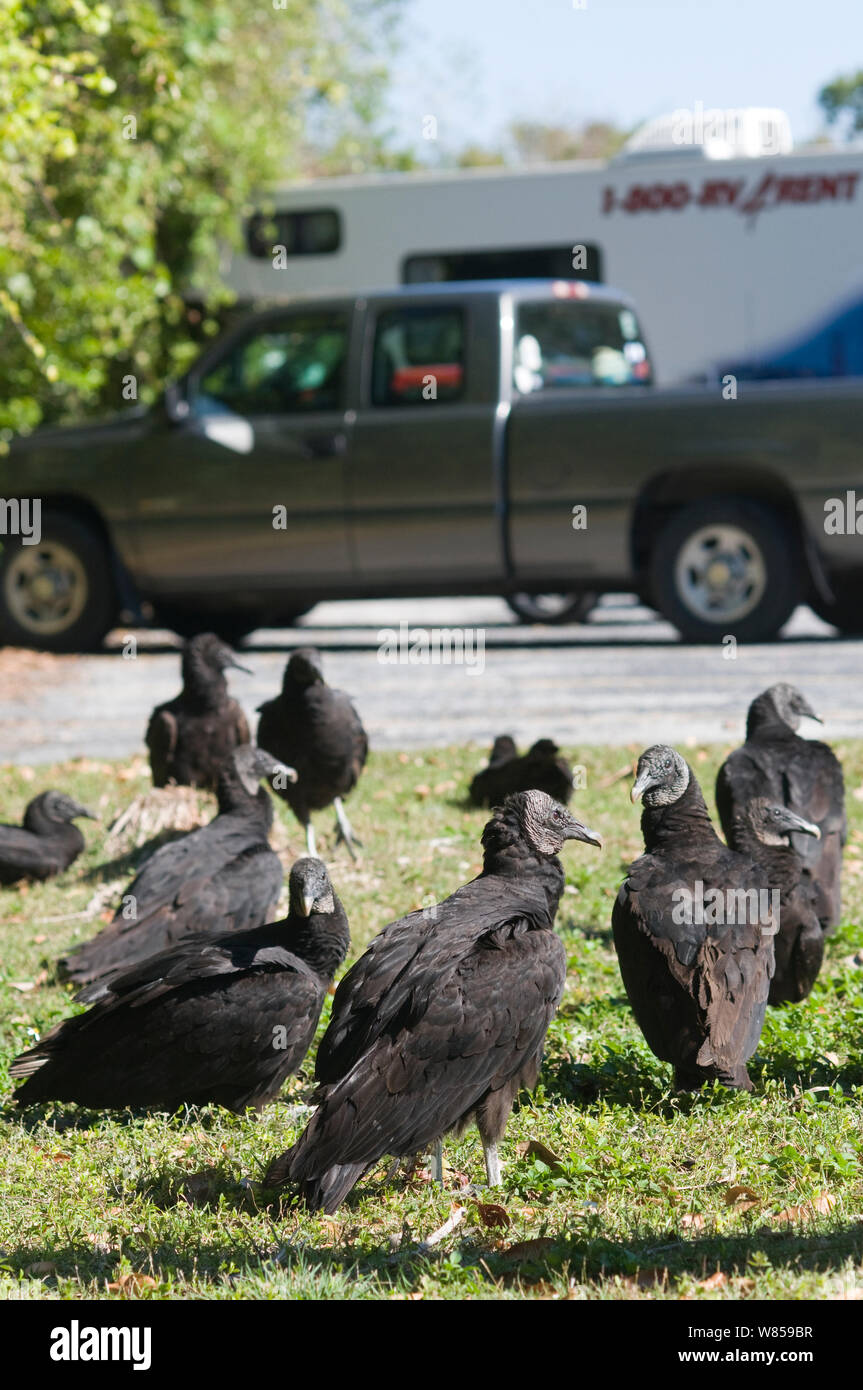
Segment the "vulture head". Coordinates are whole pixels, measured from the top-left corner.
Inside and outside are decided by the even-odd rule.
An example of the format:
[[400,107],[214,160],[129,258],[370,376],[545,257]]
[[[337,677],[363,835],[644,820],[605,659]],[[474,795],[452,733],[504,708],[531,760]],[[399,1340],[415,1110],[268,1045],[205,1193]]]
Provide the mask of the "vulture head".
[[514,812],[518,820],[523,838],[539,853],[547,855],[557,854],[567,840],[578,840],[602,848],[601,836],[576,820],[564,806],[542,791],[533,789],[527,791],[515,793],[506,798],[503,810]]
[[785,683],[777,683],[764,692],[779,719],[794,731],[798,730],[802,716],[822,722],[801,693],[792,685]]
[[185,642],[183,650],[182,667],[184,683],[194,682],[196,677],[218,677],[226,668],[234,668],[249,674],[253,674],[249,669],[238,662],[234,653],[229,646],[213,633],[199,633]]
[[749,825],[757,838],[762,844],[770,846],[783,846],[789,843],[788,837],[793,833],[805,834],[820,839],[821,835],[819,827],[793,812],[783,805],[771,803],[765,798],[755,798],[746,805],[744,813]]
[[654,745],[643,752],[638,761],[635,781],[631,789],[631,800],[635,802],[642,798],[647,807],[654,808],[672,804],[683,795],[690,781],[690,771],[686,762],[677,751],[665,745]]
[[234,750],[228,761],[244,789],[251,796],[255,796],[260,782],[265,779],[272,784],[278,776],[283,782],[297,782],[297,773],[294,769],[274,758],[271,754],[260,748],[250,744],[244,744]]
[[517,756],[517,748],[514,739],[508,735],[501,735],[495,738],[490,755],[490,762],[494,763],[506,761]]
[[334,894],[325,865],[320,859],[313,857],[301,857],[292,867],[289,878],[289,909],[291,917],[309,917],[313,913],[332,914],[335,910]]
[[319,683],[324,683],[324,677],[321,657],[319,652],[313,647],[298,648],[291,656],[286,666],[284,683],[285,687],[293,686],[303,688]]
[[25,826],[27,815],[38,810],[43,818],[57,824],[67,823],[79,818],[99,819],[97,815],[64,793],[50,789],[30,803],[25,814]]

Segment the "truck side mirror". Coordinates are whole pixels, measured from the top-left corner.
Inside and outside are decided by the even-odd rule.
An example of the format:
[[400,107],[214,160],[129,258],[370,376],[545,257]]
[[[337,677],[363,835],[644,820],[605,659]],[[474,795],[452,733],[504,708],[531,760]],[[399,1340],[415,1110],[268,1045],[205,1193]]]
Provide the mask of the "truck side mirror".
[[189,417],[190,411],[189,403],[176,383],[171,383],[166,387],[163,397],[164,408],[167,416],[171,423],[180,423]]

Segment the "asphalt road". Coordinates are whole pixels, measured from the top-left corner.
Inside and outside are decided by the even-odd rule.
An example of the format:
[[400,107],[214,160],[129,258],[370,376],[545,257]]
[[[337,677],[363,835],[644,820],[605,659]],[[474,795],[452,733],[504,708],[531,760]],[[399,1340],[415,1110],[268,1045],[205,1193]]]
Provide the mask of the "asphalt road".
[[[255,632],[240,657],[255,674],[230,673],[232,691],[249,712],[278,690],[287,653],[294,646],[312,642],[324,651],[328,680],[353,696],[376,747],[406,749],[472,741],[485,746],[496,733],[508,731],[524,742],[547,734],[573,750],[588,744],[706,741],[730,742],[741,738],[747,704],[755,693],[779,679],[799,684],[824,720],[826,737],[863,736],[863,700],[860,693],[863,641],[841,640],[807,609],[799,609],[777,643],[740,648],[733,658],[720,648],[683,646],[670,626],[625,600],[607,600],[584,627],[520,627],[498,599],[367,602],[319,605],[299,629]],[[116,632],[103,654],[65,657],[0,650],[0,762],[37,765],[77,756],[123,758],[141,750],[144,728],[153,705],[176,694],[179,674],[176,639],[168,633],[137,632],[135,658],[123,657],[124,632]],[[469,664],[409,661],[407,646],[398,662],[381,660],[382,629],[397,631],[401,622],[409,625],[408,645],[433,638],[434,628],[467,627]]]

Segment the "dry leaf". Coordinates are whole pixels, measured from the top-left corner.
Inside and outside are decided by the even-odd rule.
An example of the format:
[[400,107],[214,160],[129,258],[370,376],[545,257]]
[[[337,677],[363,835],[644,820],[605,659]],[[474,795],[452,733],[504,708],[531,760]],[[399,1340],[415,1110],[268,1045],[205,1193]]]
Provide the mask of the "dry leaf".
[[761,1199],[755,1191],[746,1185],[736,1184],[727,1189],[724,1195],[726,1205],[733,1206],[736,1210],[744,1211],[760,1205]]
[[832,1051],[826,1051],[821,1054],[823,1059],[827,1061],[832,1065],[837,1067],[841,1064],[838,1055]]
[[149,1275],[135,1272],[121,1275],[116,1282],[106,1284],[107,1291],[126,1295],[157,1287],[157,1281]]
[[756,1287],[756,1279],[747,1277],[738,1279],[736,1286],[739,1292],[744,1293],[749,1293],[754,1291]]
[[631,1290],[637,1290],[655,1287],[657,1283],[667,1282],[668,1272],[666,1268],[649,1267],[637,1271],[635,1275],[624,1276],[622,1280],[624,1287]]
[[514,1243],[500,1252],[504,1259],[522,1262],[540,1258],[553,1246],[554,1242],[551,1238],[536,1238]]
[[553,1170],[560,1170],[562,1166],[562,1159],[555,1155],[549,1148],[539,1141],[531,1140],[520,1143],[516,1146],[516,1153],[519,1158],[537,1158]]
[[25,1267],[24,1273],[31,1277],[40,1278],[56,1274],[57,1267],[55,1263],[50,1261],[38,1261]]
[[820,1193],[812,1202],[801,1205],[789,1206],[771,1217],[775,1223],[792,1223],[812,1220],[816,1214],[828,1214],[836,1204],[836,1199],[831,1193]]
[[503,1206],[492,1203],[476,1203],[476,1209],[483,1225],[490,1228],[498,1227],[509,1228],[512,1224],[511,1219]]
[[724,1287],[727,1282],[726,1275],[721,1271],[717,1271],[712,1275],[702,1281],[698,1281],[696,1286],[700,1289],[707,1291],[712,1291]]
[[467,1208],[453,1201],[450,1208],[451,1215],[445,1223],[422,1241],[419,1248],[424,1251],[430,1249],[455,1230],[465,1218]]
[[10,987],[20,992],[25,993],[31,991],[36,987],[34,982],[30,981],[21,981],[17,982],[12,981],[8,982]]
[[684,1213],[681,1217],[680,1224],[682,1229],[689,1229],[695,1231],[703,1230],[705,1225],[705,1220],[703,1214],[690,1212]]
[[215,1168],[210,1168],[190,1175],[184,1179],[180,1189],[180,1197],[190,1205],[204,1205],[213,1197],[217,1176]]
[[47,934],[41,933],[32,938],[33,944],[42,944],[48,939]]

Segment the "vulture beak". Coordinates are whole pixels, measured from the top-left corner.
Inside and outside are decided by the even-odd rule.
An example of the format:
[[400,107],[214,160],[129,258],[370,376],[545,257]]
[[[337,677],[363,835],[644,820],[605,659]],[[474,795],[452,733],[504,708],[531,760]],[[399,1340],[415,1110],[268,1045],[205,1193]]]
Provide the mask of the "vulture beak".
[[243,665],[232,656],[224,662],[224,666],[234,669],[236,669],[246,674],[253,675],[255,673],[249,668]]
[[817,839],[821,839],[821,831],[817,824],[808,821],[793,812],[786,810],[785,817],[785,823],[782,828],[788,833],[798,833],[812,836]]
[[649,788],[659,784],[658,780],[653,774],[650,768],[645,768],[637,777],[631,788],[630,794],[630,798],[633,803],[637,802]]
[[287,765],[280,762],[275,762],[272,769],[271,776],[271,780],[280,775],[286,778],[287,782],[296,783],[298,780],[298,775],[295,769]]
[[800,715],[815,720],[816,722],[823,723],[821,717],[816,714],[805,698],[801,696],[797,706],[796,712]]
[[92,819],[95,821],[100,821],[100,816],[82,805],[76,802],[75,807],[75,817],[77,818],[82,817]]
[[602,848],[602,840],[601,835],[570,816],[564,836],[564,840],[578,840],[592,845],[598,848]]
[[310,917],[314,909],[316,899],[314,894],[309,894],[303,893],[301,900],[301,915],[305,917]]

